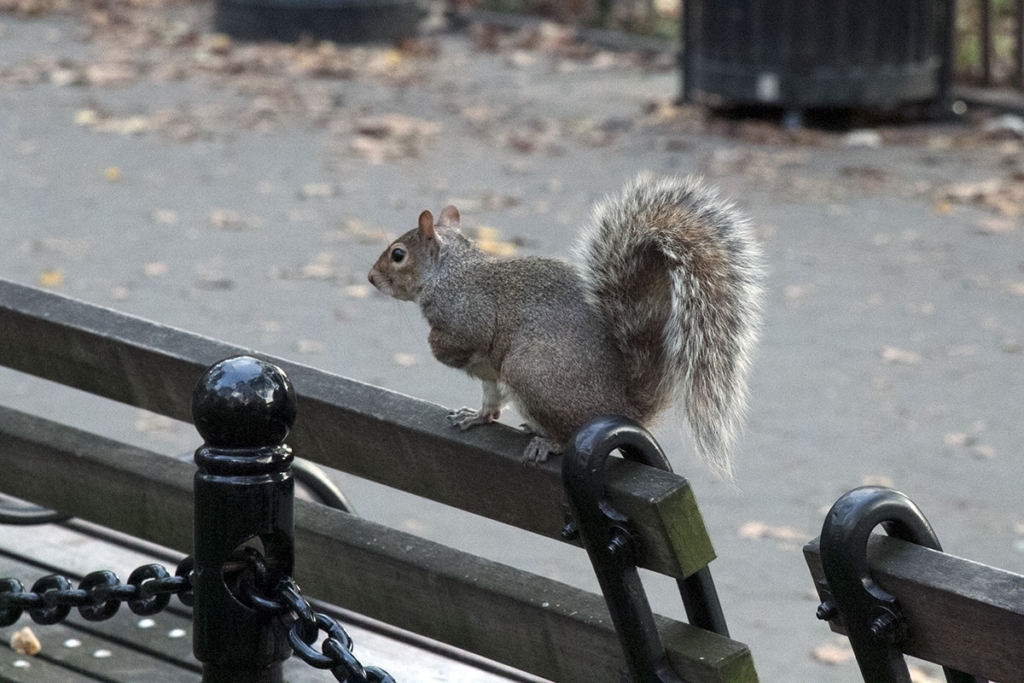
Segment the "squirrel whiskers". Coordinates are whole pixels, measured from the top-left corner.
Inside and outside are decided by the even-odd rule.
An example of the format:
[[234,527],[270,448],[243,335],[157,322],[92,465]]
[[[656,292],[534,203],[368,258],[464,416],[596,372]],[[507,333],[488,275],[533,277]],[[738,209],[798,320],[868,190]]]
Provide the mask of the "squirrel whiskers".
[[525,461],[542,461],[562,448],[585,423],[601,415],[623,415],[647,425],[679,398],[692,429],[699,453],[712,469],[727,478],[732,476],[730,453],[744,411],[747,375],[759,327],[761,256],[746,219],[695,179],[641,177],[626,187],[622,194],[599,205],[576,250],[577,267],[552,259],[532,257],[500,260],[487,255],[459,232],[459,211],[446,206],[436,223],[428,210],[420,214],[419,225],[388,246],[368,275],[375,287],[398,299],[416,301],[431,327],[428,342],[437,360],[483,380],[483,408],[453,410],[448,419],[462,429],[495,421],[506,404],[514,403],[535,436],[524,455]]

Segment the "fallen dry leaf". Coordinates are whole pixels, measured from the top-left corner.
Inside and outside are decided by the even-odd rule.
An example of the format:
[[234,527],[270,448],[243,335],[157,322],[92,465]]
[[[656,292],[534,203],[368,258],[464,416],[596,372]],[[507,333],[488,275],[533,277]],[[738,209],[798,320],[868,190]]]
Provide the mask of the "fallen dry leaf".
[[807,283],[805,284],[795,284],[787,285],[784,289],[784,295],[787,300],[794,301],[803,299],[814,292],[816,288],[813,283]]
[[130,62],[120,62],[118,63],[103,63],[87,66],[84,74],[85,80],[89,85],[103,87],[123,86],[129,84],[139,78],[140,74],[138,68]]
[[313,340],[297,340],[295,343],[295,349],[298,353],[311,354],[318,354],[324,352],[326,346],[321,342]]
[[276,267],[270,270],[270,276],[275,279],[286,280],[340,280],[344,275],[344,271],[337,265],[334,254],[327,252],[319,252],[313,260],[296,268],[282,268]]
[[508,257],[515,255],[518,248],[515,243],[501,240],[499,230],[489,226],[481,226],[476,229],[476,240],[478,247],[486,253],[497,256]]
[[439,123],[396,114],[360,118],[354,125],[354,136],[350,144],[350,150],[373,164],[381,164],[385,162],[420,156],[425,151],[426,145],[440,133],[441,127]]
[[310,279],[330,279],[336,276],[336,269],[330,262],[317,262],[303,265],[300,269],[301,278]]
[[66,11],[70,5],[69,0],[0,0],[0,12],[9,13],[23,17],[39,17],[57,11]]
[[911,365],[916,365],[920,363],[922,359],[921,355],[915,352],[902,349],[895,347],[887,347],[882,350],[881,356],[884,362],[892,364]]
[[812,652],[812,657],[816,660],[822,663],[832,665],[844,664],[853,661],[855,657],[853,650],[847,643],[841,645],[833,644],[826,644],[816,647]]
[[169,272],[169,266],[164,262],[152,262],[144,265],[144,274],[148,277],[161,277],[165,275]]
[[910,666],[909,671],[911,683],[941,683],[946,680],[944,677],[940,677],[938,672],[933,673],[917,666]]
[[1009,234],[1017,230],[1017,221],[1011,218],[995,217],[989,217],[978,222],[975,227],[975,233],[986,235],[1002,235]]
[[993,459],[996,455],[995,448],[987,444],[977,444],[971,448],[971,453],[975,458],[985,460]]
[[248,223],[239,212],[227,209],[217,209],[210,212],[209,217],[210,222],[214,227],[224,230],[242,231],[248,227]]
[[332,232],[329,237],[329,241],[342,241],[353,240],[361,244],[374,244],[383,246],[391,242],[391,237],[381,228],[372,226],[359,219],[347,219],[342,229]]
[[1000,347],[1003,352],[1011,354],[1024,354],[1024,344],[1018,342],[1013,339],[1007,338],[1001,343]]
[[742,525],[738,530],[738,534],[741,538],[753,540],[770,539],[788,543],[804,543],[810,539],[810,535],[806,534],[787,526],[772,526],[760,521],[751,521]]
[[1024,212],[1024,179],[1016,176],[1006,178],[992,178],[982,181],[950,184],[940,189],[937,198],[939,202],[979,205],[1004,216],[1017,216]]
[[81,109],[76,111],[74,118],[75,125],[88,126],[93,126],[99,123],[102,119],[99,113],[93,109]]
[[863,475],[861,482],[861,486],[877,486],[891,488],[894,486],[894,482],[890,477],[883,475]]
[[176,427],[175,421],[169,417],[143,410],[138,410],[139,414],[135,422],[135,429],[152,437],[168,437],[173,434]]
[[92,125],[93,129],[99,132],[111,133],[126,136],[139,135],[156,129],[153,121],[150,117],[139,115],[122,118],[114,118],[96,121]]
[[951,448],[956,447],[962,447],[972,445],[976,442],[976,438],[962,432],[950,432],[943,437],[944,445]]
[[309,183],[304,185],[299,192],[299,197],[304,198],[329,198],[337,196],[339,192],[337,186],[331,183]]
[[60,270],[53,269],[49,269],[41,272],[39,276],[39,284],[43,287],[57,287],[63,284],[64,279],[63,274]]
[[178,222],[178,215],[175,211],[167,209],[157,209],[152,212],[151,218],[154,223],[164,225],[172,225]]
[[407,353],[396,353],[393,357],[394,362],[401,367],[410,367],[416,365],[420,362],[418,355]]
[[969,203],[983,201],[987,198],[998,194],[1003,186],[1004,181],[1000,178],[993,178],[982,181],[967,182],[948,185],[940,190],[941,199],[959,203]]
[[347,298],[362,299],[368,297],[371,291],[370,285],[356,284],[346,286],[343,290],[344,294]]
[[15,632],[11,637],[10,644],[13,650],[19,654],[33,656],[37,654],[41,651],[41,644],[30,627],[26,626]]

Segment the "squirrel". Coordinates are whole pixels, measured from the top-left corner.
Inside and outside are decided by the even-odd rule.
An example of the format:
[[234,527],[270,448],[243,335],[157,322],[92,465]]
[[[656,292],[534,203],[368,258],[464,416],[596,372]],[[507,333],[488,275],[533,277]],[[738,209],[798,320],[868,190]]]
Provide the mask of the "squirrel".
[[430,326],[429,345],[436,359],[483,381],[482,409],[463,408],[449,413],[449,422],[463,430],[495,421],[511,402],[525,419],[524,429],[534,435],[522,458],[534,464],[562,451],[566,443],[593,417],[622,414],[646,426],[680,398],[699,454],[708,466],[726,480],[732,478],[731,450],[745,407],[748,371],[759,331],[762,266],[760,250],[747,219],[695,177],[659,179],[641,175],[617,196],[598,204],[575,249],[575,266],[550,258],[532,257],[500,259],[489,256],[459,231],[460,215],[455,206],[445,206],[436,223],[430,211],[420,213],[417,226],[389,245],[369,272],[369,281],[380,291],[397,299],[417,302]]

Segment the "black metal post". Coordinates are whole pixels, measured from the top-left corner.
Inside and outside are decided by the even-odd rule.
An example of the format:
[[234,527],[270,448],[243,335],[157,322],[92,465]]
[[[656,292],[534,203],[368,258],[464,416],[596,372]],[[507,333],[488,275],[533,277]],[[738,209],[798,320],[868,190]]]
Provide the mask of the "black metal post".
[[982,76],[983,84],[987,86],[991,85],[992,79],[992,51],[993,37],[992,33],[993,27],[993,7],[992,0],[981,0],[980,17],[980,28],[981,34],[980,38],[982,65]]
[[680,15],[680,34],[681,48],[678,56],[681,80],[678,104],[690,104],[693,96],[693,61],[696,55],[694,43],[697,34],[697,30],[694,24],[695,14],[693,7],[695,3],[691,0],[683,0]]
[[1014,33],[1015,57],[1015,75],[1013,87],[1017,89],[1024,89],[1024,0],[1016,0],[1015,7],[1015,29]]
[[941,55],[942,61],[938,72],[939,82],[939,89],[938,102],[943,111],[948,111],[956,61],[956,43],[955,39],[957,15],[956,4],[957,0],[947,0],[943,9],[943,32],[941,41]]
[[265,580],[292,574],[294,547],[293,515],[294,483],[290,470],[292,450],[283,443],[296,417],[296,397],[286,376],[276,365],[241,355],[210,366],[195,388],[192,406],[193,420],[206,445],[196,450],[195,500],[194,653],[203,664],[203,683],[282,683],[282,662],[292,654],[285,631],[273,614],[246,608],[237,597],[236,577],[247,553],[260,553],[269,574]]

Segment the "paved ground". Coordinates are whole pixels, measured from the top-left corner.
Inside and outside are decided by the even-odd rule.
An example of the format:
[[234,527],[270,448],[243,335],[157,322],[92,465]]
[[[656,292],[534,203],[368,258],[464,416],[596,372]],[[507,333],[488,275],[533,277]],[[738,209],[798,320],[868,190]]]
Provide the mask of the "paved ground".
[[[564,257],[592,202],[641,170],[704,174],[735,199],[757,224],[770,266],[766,321],[735,487],[715,482],[701,470],[674,424],[657,430],[677,469],[691,476],[719,554],[714,571],[734,636],[750,644],[764,682],[857,681],[855,666],[820,623],[799,547],[817,533],[827,507],[844,491],[864,483],[886,483],[907,492],[925,511],[949,551],[1009,569],[1024,572],[1021,436],[1024,425],[1024,149],[1018,140],[984,132],[984,115],[962,127],[881,127],[851,140],[844,133],[782,132],[768,123],[707,120],[701,111],[671,108],[677,77],[660,62],[567,48],[553,31],[517,38],[446,36],[403,51],[235,46],[206,35],[206,8],[176,3],[170,10],[99,11],[89,16],[0,17],[0,276],[260,349],[449,406],[477,403],[478,386],[429,358],[424,324],[414,307],[382,298],[366,286],[365,273],[390,235],[410,228],[419,210],[457,203],[467,225],[501,249]],[[574,584],[593,588],[584,557],[565,548],[339,476],[357,506],[368,517]],[[189,426],[94,401],[65,410],[54,387],[5,372],[3,402],[69,420],[168,453],[185,453],[197,445]],[[681,615],[671,584],[650,583],[660,612]]]

